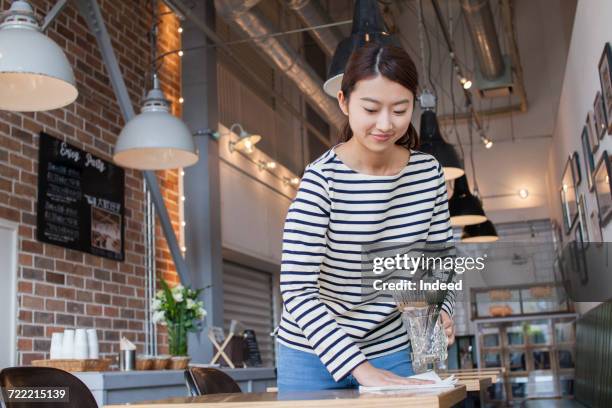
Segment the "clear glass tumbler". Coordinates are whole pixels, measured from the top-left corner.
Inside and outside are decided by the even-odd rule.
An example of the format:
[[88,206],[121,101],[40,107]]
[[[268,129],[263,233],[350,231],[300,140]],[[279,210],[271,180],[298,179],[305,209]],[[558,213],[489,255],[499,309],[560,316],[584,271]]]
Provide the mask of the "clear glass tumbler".
[[417,373],[424,372],[436,363],[445,361],[448,356],[447,350],[448,342],[438,313],[437,318],[433,307],[425,307],[423,308],[405,308],[402,313],[402,318],[410,339],[412,348],[412,360],[413,370]]

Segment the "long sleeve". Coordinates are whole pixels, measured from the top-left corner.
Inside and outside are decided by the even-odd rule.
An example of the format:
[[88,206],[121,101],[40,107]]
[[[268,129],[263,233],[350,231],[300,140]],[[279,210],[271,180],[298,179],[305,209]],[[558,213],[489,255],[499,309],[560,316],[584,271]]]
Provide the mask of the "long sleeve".
[[331,205],[326,178],[321,172],[309,166],[305,172],[295,198],[290,207],[286,218],[283,236],[283,250],[281,268],[280,284],[284,307],[298,325],[311,347],[336,381],[341,380],[355,368],[366,360],[366,356],[337,322],[326,305],[320,301],[318,281],[326,250],[326,236],[328,229]]
[[[438,164],[438,181],[439,185],[435,202],[433,214],[427,239],[427,243],[445,243],[453,241],[453,233],[450,221],[450,217],[448,205],[448,194],[443,170],[440,164]],[[441,309],[447,312],[449,316],[453,316],[456,293],[453,291],[448,291]]]

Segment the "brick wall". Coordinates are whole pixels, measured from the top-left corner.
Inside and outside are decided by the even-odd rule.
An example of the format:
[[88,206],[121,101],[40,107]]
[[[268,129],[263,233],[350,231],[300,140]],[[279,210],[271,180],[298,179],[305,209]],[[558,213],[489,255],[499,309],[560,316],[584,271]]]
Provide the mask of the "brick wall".
[[[73,327],[97,327],[101,353],[116,353],[120,336],[124,335],[134,341],[142,349],[144,342],[144,288],[145,282],[143,220],[144,199],[142,175],[139,171],[125,170],[125,262],[118,262],[36,241],[36,214],[38,151],[38,132],[44,131],[110,161],[112,148],[123,125],[123,121],[95,41],[73,5],[68,5],[47,32],[66,53],[75,73],[79,94],[77,101],[66,108],[47,112],[23,113],[0,112],[0,217],[19,223],[18,274],[18,321],[17,334],[18,364],[27,364],[34,359],[48,357],[51,333]],[[146,0],[98,0],[134,106],[138,107],[145,91],[150,85],[150,54],[147,33],[150,28],[150,2]],[[160,71],[164,91],[174,103],[173,114],[180,114],[180,59],[176,54],[167,58]],[[174,225],[178,230],[178,171],[167,171],[158,175]],[[161,19],[159,50],[178,48],[180,37],[177,19],[171,13]],[[158,274],[173,282],[177,279],[166,244],[158,228],[157,253]],[[50,9],[54,0],[33,0],[32,4],[40,17]],[[7,10],[11,2],[0,0],[0,9]]]

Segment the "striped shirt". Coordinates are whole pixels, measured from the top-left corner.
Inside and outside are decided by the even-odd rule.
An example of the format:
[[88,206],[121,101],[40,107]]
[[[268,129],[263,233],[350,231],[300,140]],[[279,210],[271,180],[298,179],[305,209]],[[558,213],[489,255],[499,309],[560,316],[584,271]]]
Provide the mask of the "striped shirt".
[[[433,156],[412,149],[408,164],[397,174],[392,176],[369,175],[356,172],[343,163],[332,148],[306,168],[295,198],[289,208],[284,228],[280,286],[283,302],[283,312],[277,335],[278,341],[286,346],[311,353],[316,353],[336,381],[340,381],[366,359],[384,356],[409,347],[409,340],[396,305],[392,302],[363,302],[358,284],[362,276],[361,261],[362,245],[380,242],[452,242],[452,232],[448,209],[447,191],[442,168]],[[454,293],[450,293],[442,306],[451,316],[454,302]]]

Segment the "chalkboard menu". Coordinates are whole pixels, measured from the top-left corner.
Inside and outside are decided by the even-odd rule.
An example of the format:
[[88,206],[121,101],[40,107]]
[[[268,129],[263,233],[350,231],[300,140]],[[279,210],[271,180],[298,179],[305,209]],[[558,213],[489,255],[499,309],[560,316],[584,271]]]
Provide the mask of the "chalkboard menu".
[[248,367],[254,367],[262,365],[262,360],[255,333],[253,330],[245,330],[243,334],[243,338],[245,343],[245,365]]
[[40,137],[38,183],[37,240],[116,260],[124,261],[124,170],[107,161],[93,155],[41,131]]

